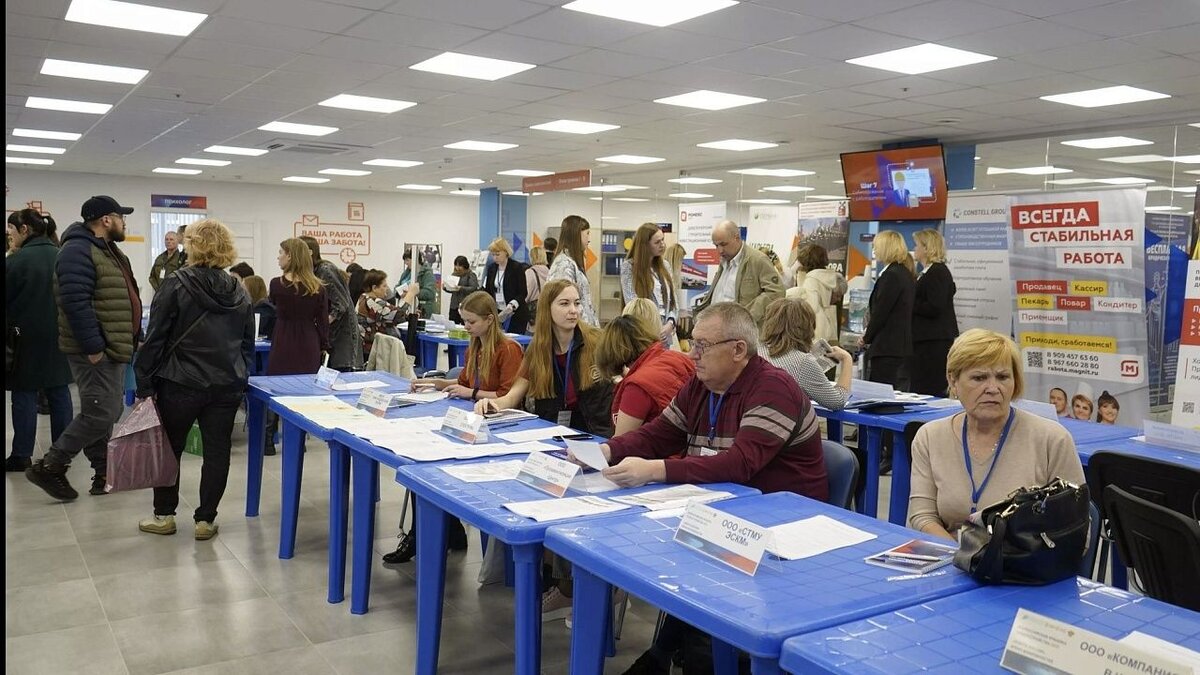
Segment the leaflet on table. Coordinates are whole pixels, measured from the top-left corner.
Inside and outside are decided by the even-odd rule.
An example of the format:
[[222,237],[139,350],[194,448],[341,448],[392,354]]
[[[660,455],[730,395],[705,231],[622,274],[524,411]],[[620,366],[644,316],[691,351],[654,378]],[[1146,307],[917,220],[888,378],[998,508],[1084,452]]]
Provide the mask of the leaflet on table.
[[635,506],[641,506],[651,511],[661,511],[685,508],[690,502],[708,503],[733,497],[732,493],[708,489],[700,486],[684,484],[643,492],[636,494],[613,497],[612,500]]
[[599,497],[581,496],[582,497],[560,498],[508,503],[504,507],[519,515],[543,522],[614,512],[631,508],[630,506]]
[[867,563],[891,569],[922,575],[950,564],[957,550],[956,546],[940,544],[917,539],[913,539],[898,546],[864,558]]
[[427,403],[440,401],[447,398],[448,394],[443,391],[433,391],[431,392],[412,392],[400,393],[395,395],[397,401],[412,403]]
[[346,382],[342,381],[336,382],[330,387],[335,391],[358,391],[370,388],[376,388],[380,389],[389,387],[390,385],[384,381],[372,379],[360,382]]
[[451,407],[447,410],[442,422],[439,432],[467,443],[483,443],[489,441],[489,433],[488,424],[482,416],[470,411]]
[[496,434],[496,437],[511,443],[542,440],[549,439],[555,436],[575,434],[576,431],[568,427],[557,425],[556,426]]
[[331,428],[353,426],[358,423],[377,419],[368,412],[356,408],[352,405],[332,395],[325,396],[289,396],[277,397],[273,399],[284,407],[306,418],[322,427]]
[[961,408],[961,401],[956,399],[944,398],[934,398],[925,402],[924,404],[926,408],[936,409],[953,408]]
[[1190,675],[1194,669],[1166,653],[1143,649],[1133,645],[1108,638],[1100,634],[1020,608],[1014,621],[1000,661],[1000,667],[1024,675],[1040,675],[1044,673],[1096,673],[1108,675],[1132,675],[1146,673],[1161,675]]
[[538,419],[538,415],[517,409],[506,409],[495,412],[484,414],[484,418],[491,424],[502,422],[513,422],[534,419]]
[[516,454],[536,454],[555,449],[552,445],[534,442],[519,444],[492,443],[486,444],[470,444],[458,443],[435,432],[419,430],[410,430],[391,435],[376,435],[369,439],[374,444],[398,455],[416,461],[440,461],[448,459],[469,459]]
[[767,528],[700,503],[690,503],[674,535],[674,540],[720,562],[752,576],[756,573],[772,534]]
[[442,467],[443,471],[461,481],[471,483],[490,482],[516,479],[524,462],[520,460],[507,460],[503,461],[474,463],[470,464],[458,464]]
[[768,549],[770,553],[787,560],[797,560],[811,557],[834,550],[855,545],[876,538],[877,535],[844,524],[827,516],[820,515],[775,526],[768,529],[773,534],[774,542]]
[[370,412],[378,417],[384,417],[391,403],[393,395],[380,389],[374,388],[370,388],[362,390],[355,407]]

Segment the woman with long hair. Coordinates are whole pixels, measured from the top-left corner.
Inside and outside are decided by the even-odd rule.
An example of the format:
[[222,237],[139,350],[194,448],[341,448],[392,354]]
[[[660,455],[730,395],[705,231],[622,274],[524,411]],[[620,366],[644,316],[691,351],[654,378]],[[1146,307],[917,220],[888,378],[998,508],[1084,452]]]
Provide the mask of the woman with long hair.
[[259,317],[258,322],[257,336],[270,341],[273,334],[276,312],[268,297],[268,292],[266,284],[262,277],[255,275],[250,275],[242,278],[242,284],[246,289],[249,295],[254,314]]
[[534,246],[529,249],[529,264],[526,270],[526,284],[527,290],[526,303],[529,313],[529,322],[533,324],[536,314],[536,309],[542,288],[548,279],[549,271],[549,264],[545,249],[541,246]]
[[910,390],[916,393],[943,396],[947,394],[947,383],[943,375],[949,350],[959,332],[953,300],[956,290],[952,274],[947,266],[944,239],[935,229],[925,229],[914,233],[915,247],[914,256],[924,268],[915,283],[912,323],[912,353],[909,370],[911,384]]
[[283,275],[271,280],[269,297],[277,312],[275,328],[267,375],[299,374],[316,373],[321,363],[321,352],[329,350],[329,314],[327,297],[323,284],[314,274],[311,252],[307,244],[299,238],[291,238],[281,242],[277,260]]
[[570,215],[562,220],[558,246],[547,280],[565,280],[574,284],[579,293],[581,305],[581,320],[592,326],[599,326],[591,295],[590,284],[585,271],[585,254],[590,242],[590,225],[586,219],[577,215]]
[[674,333],[678,315],[677,299],[671,273],[664,260],[666,249],[665,236],[659,227],[653,223],[645,223],[635,232],[629,252],[621,269],[621,284],[625,303],[640,298],[649,299],[657,307],[660,318],[660,338],[665,339]]
[[682,280],[682,271],[683,261],[687,256],[686,249],[678,242],[668,247],[663,256],[664,261],[671,273],[672,285],[678,307],[678,314],[676,334],[680,350],[686,352],[690,350],[691,312],[690,308],[686,306]]
[[532,340],[525,352],[520,371],[511,389],[506,395],[480,401],[474,408],[481,414],[509,408],[521,408],[527,394],[534,399],[534,413],[543,419],[601,436],[612,436],[612,422],[610,414],[613,386],[611,379],[602,377],[596,367],[594,354],[599,335],[599,329],[581,321],[582,303],[578,288],[570,282],[559,279],[548,282],[542,291]]
[[470,341],[465,358],[465,364],[457,379],[431,378],[418,379],[413,382],[414,388],[426,385],[445,391],[452,397],[475,401],[503,396],[510,391],[518,375],[524,355],[519,344],[504,334],[493,297],[483,291],[476,291],[464,299],[459,307],[464,326],[470,336]]
[[830,410],[840,410],[844,408],[849,396],[853,360],[850,354],[836,345],[830,345],[830,351],[826,356],[841,365],[836,384],[827,378],[816,358],[811,352],[815,334],[816,321],[811,307],[801,298],[782,298],[768,305],[761,328],[760,339],[765,351],[764,357],[772,364],[787,371],[796,381],[798,385],[813,401]]
[[[216,511],[225,490],[229,472],[231,440],[235,416],[243,397],[255,354],[253,310],[247,292],[234,277],[222,271],[236,260],[233,231],[215,219],[205,219],[188,227],[184,236],[189,255],[187,265],[164,279],[153,299],[146,339],[134,362],[138,398],[154,397],[164,430],[177,459],[181,457],[190,428],[198,422],[204,448],[199,490],[199,502],[194,514],[194,538],[206,541],[217,534]],[[167,536],[176,533],[175,514],[179,499],[179,473],[173,485],[154,488],[153,517],[139,521],[139,531]]]

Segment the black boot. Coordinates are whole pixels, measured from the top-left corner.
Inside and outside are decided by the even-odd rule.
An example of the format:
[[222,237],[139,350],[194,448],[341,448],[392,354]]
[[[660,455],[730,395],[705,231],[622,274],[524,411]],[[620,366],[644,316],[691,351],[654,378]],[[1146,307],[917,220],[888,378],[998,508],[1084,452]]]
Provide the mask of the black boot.
[[382,560],[384,565],[396,565],[406,563],[410,561],[415,557],[416,551],[416,535],[414,526],[413,530],[405,533],[401,536],[396,550],[383,556]]
[[7,456],[5,464],[5,472],[23,472],[32,466],[32,460],[28,457]]
[[78,498],[78,493],[70,484],[66,476],[67,466],[50,464],[40,460],[25,470],[25,476],[30,482],[44,490],[50,496],[61,501],[72,501]]
[[448,515],[447,518],[447,528],[448,532],[447,541],[447,549],[453,551],[465,551],[468,546],[466,531],[461,521],[458,519]]

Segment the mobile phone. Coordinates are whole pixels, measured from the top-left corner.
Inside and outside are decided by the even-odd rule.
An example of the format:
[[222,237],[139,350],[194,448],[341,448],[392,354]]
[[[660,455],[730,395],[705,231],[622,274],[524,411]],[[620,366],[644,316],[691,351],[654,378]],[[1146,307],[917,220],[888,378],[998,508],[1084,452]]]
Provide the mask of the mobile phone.
[[588,440],[593,438],[592,434],[580,433],[578,434],[572,434],[553,436],[553,440],[559,441],[570,440]]

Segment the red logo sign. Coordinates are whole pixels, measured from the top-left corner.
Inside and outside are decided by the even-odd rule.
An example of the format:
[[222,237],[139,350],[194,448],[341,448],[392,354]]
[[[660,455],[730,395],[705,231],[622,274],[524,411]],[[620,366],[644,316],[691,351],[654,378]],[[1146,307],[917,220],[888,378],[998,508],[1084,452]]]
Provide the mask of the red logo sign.
[[1056,299],[1057,308],[1061,310],[1073,310],[1090,311],[1092,308],[1091,298],[1087,297],[1071,296],[1058,296]]
[[558,173],[545,176],[522,178],[522,191],[526,193],[569,190],[581,187],[588,187],[591,183],[591,173],[590,169]]
[[1017,281],[1017,294],[1049,294],[1064,295],[1068,293],[1067,286],[1067,282],[1062,280],[1027,280],[1027,281]]
[[1011,221],[1013,229],[1057,228],[1062,227],[1094,227],[1099,225],[1099,202],[1090,202],[1080,202],[1022,205],[1013,205],[1011,212]]
[[715,248],[705,248],[701,249],[696,249],[693,253],[693,260],[698,264],[711,265],[720,263],[720,256],[719,251]]
[[1120,373],[1122,377],[1135,378],[1139,377],[1140,373],[1140,363],[1136,360],[1123,360],[1120,364]]

